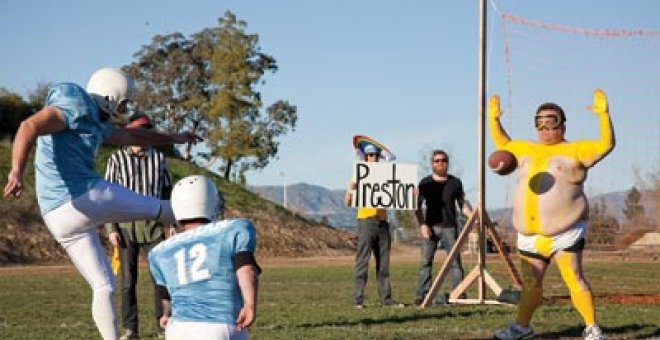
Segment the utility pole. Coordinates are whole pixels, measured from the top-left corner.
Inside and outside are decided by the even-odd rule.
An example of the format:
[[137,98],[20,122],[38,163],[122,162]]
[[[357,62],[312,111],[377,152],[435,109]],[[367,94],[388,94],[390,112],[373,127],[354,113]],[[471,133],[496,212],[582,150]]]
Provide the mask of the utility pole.
[[283,206],[284,208],[288,208],[287,188],[286,177],[284,173],[285,172],[281,172],[279,173],[283,180]]

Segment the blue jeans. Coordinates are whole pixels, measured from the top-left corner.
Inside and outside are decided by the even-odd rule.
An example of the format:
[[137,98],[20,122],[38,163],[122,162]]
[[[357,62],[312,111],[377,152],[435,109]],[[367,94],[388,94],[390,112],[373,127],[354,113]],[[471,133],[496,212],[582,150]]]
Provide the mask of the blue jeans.
[[358,239],[357,252],[355,262],[355,275],[353,301],[355,305],[364,303],[364,292],[368,276],[368,266],[370,257],[373,251],[375,259],[378,284],[380,299],[383,304],[387,304],[392,303],[392,297],[390,280],[389,275],[389,265],[391,245],[391,239],[388,221],[382,221],[375,217],[370,218],[358,219],[357,231]]
[[[458,232],[456,227],[444,227],[440,225],[432,225],[430,239],[424,239],[421,250],[421,265],[419,273],[418,287],[416,294],[416,299],[424,299],[430,288],[431,282],[432,266],[439,241],[448,253],[455,244]],[[449,265],[452,276],[452,282],[454,289],[463,280],[464,274],[459,253]]]

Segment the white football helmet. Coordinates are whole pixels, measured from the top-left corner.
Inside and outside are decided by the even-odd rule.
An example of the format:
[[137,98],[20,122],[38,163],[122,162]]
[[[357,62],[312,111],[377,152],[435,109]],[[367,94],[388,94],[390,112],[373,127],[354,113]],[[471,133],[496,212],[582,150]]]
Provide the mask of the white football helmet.
[[172,191],[171,198],[171,203],[174,214],[177,221],[187,220],[201,218],[212,220],[216,218],[218,214],[224,210],[224,199],[222,194],[208,177],[200,175],[194,175],[183,178],[176,183]]
[[89,79],[86,90],[91,95],[102,110],[110,115],[110,122],[117,124],[124,125],[128,123],[130,114],[125,105],[131,100],[134,90],[134,83],[131,78],[120,70],[115,68],[101,68],[95,72]]

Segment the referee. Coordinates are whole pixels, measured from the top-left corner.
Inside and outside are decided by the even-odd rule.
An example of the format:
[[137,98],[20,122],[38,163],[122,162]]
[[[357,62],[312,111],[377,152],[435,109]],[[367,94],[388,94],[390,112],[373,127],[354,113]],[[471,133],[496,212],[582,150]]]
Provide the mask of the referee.
[[[138,272],[138,257],[141,248],[146,259],[151,249],[165,237],[174,233],[174,229],[169,226],[162,226],[158,221],[133,221],[135,222],[115,223],[106,225],[109,242],[114,246],[119,248],[121,267],[122,324],[125,329],[125,334],[119,340],[139,339],[138,314],[136,287]],[[171,190],[171,176],[166,163],[164,154],[160,151],[153,148],[140,146],[129,146],[118,150],[110,156],[107,164],[105,176],[105,180],[124,186],[137,193],[168,200]],[[139,114],[132,117],[127,129],[152,129],[153,125],[149,117],[143,114]],[[156,334],[158,338],[164,338],[164,331],[158,327],[158,321],[163,314],[161,302],[154,296],[156,328]]]

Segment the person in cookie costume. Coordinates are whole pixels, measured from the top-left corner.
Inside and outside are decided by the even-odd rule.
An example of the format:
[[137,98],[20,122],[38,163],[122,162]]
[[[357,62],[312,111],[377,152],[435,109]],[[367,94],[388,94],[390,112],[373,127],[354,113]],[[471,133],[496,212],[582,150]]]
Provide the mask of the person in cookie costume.
[[582,272],[582,256],[588,224],[588,203],[583,187],[589,169],[606,156],[614,147],[615,141],[612,123],[610,119],[606,94],[598,88],[594,92],[593,105],[589,109],[595,113],[601,134],[597,140],[566,141],[565,137],[566,127],[566,117],[562,108],[554,103],[546,103],[539,106],[534,117],[534,125],[537,132],[538,141],[511,140],[500,123],[501,110],[498,96],[493,94],[488,103],[488,122],[492,139],[498,150],[505,150],[514,154],[519,164],[513,203],[513,224],[518,233],[517,245],[521,261],[523,288],[516,321],[494,334],[496,339],[524,339],[534,336],[530,324],[533,313],[542,301],[543,279],[550,260],[554,257],[563,279],[570,292],[572,303],[585,322],[584,339],[604,339],[603,331],[596,324],[594,303],[591,288]]

